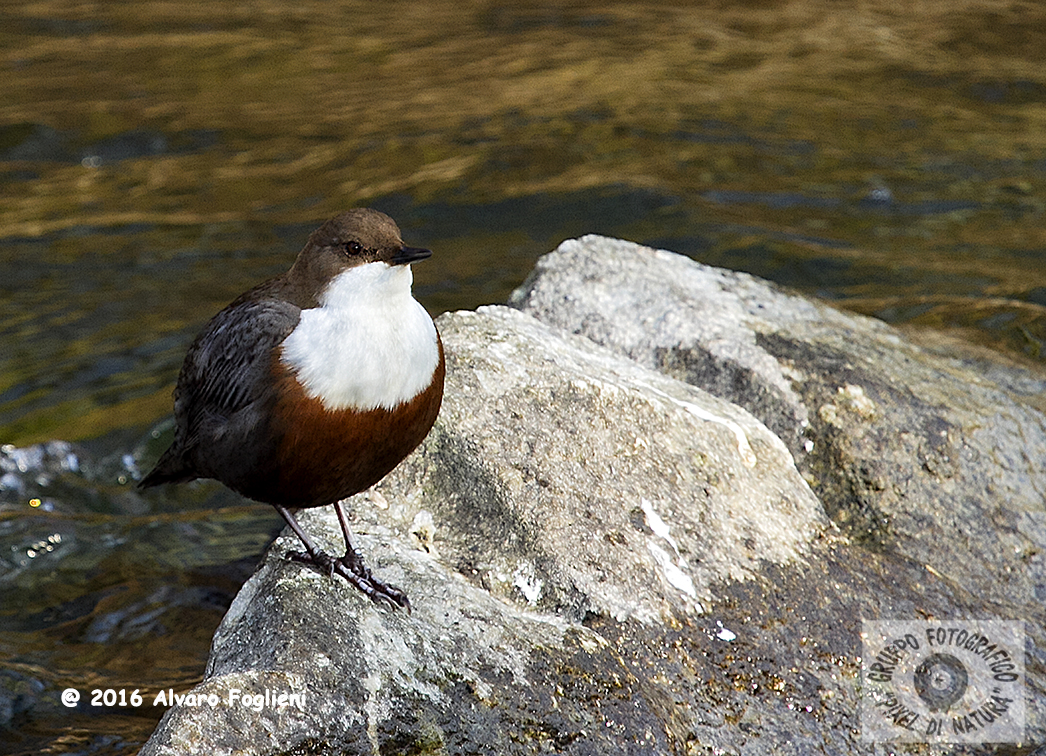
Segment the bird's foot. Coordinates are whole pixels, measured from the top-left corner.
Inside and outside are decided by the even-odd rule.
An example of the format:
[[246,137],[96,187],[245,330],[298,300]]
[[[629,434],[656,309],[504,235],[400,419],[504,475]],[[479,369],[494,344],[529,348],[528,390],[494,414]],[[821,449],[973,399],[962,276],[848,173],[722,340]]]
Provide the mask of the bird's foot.
[[314,553],[292,550],[285,555],[291,560],[315,567],[332,579],[336,571],[335,563],[339,561],[320,549]]
[[314,554],[298,551],[290,551],[287,555],[290,559],[314,566],[332,578],[336,572],[376,603],[386,605],[393,609],[404,608],[410,613],[411,606],[406,593],[394,585],[388,584],[374,577],[364,563],[361,555],[356,551],[348,551],[343,557],[334,558],[320,549]]

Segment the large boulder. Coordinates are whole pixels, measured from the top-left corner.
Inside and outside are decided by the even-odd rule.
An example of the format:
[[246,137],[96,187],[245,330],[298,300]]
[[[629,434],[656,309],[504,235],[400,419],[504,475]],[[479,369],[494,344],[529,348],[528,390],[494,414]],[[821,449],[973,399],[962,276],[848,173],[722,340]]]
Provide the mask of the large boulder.
[[549,324],[587,337],[642,364],[704,388],[751,411],[784,439],[833,520],[849,535],[870,549],[901,554],[953,581],[960,589],[1033,612],[1027,620],[1046,618],[1046,375],[1027,369],[923,348],[880,321],[845,313],[785,291],[749,275],[705,266],[678,255],[596,235],[568,241],[540,260],[528,282],[512,296],[513,305]]
[[[496,306],[439,318],[448,360],[446,395],[439,420],[423,446],[378,486],[352,500],[360,546],[375,573],[408,591],[412,614],[380,609],[348,585],[285,558],[294,536],[281,535],[237,598],[216,634],[204,682],[169,710],[142,753],[289,753],[666,754],[720,752],[763,754],[846,753],[860,750],[862,619],[989,616],[1026,620],[1030,654],[1026,743],[1045,740],[1042,580],[1042,504],[1012,494],[1044,485],[1027,466],[1014,472],[1013,457],[984,455],[977,433],[1003,411],[1030,441],[1043,438],[1044,420],[1030,399],[1038,376],[994,364],[990,370],[918,349],[886,326],[789,295],[751,277],[710,269],[675,255],[597,236],[564,243],[512,299],[526,313]],[[957,488],[977,479],[1007,490],[995,500],[972,489],[957,506],[926,498],[932,480]],[[341,543],[336,517],[327,509],[302,513],[302,524],[332,551]],[[962,385],[963,376],[987,393],[942,404],[931,401]],[[935,426],[931,417],[957,407],[963,420]],[[888,435],[905,417],[913,423],[899,440]],[[946,543],[922,544],[919,529]],[[810,485],[831,505],[829,519]]]

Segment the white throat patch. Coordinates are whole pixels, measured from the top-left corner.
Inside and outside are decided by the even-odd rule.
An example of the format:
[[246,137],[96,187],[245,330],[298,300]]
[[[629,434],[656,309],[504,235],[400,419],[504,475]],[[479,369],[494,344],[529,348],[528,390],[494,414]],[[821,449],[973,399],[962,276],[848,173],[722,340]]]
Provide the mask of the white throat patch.
[[283,343],[281,361],[293,370],[307,395],[319,399],[327,410],[355,409],[365,411],[380,407],[391,409],[409,400],[428,387],[439,361],[436,329],[427,312],[411,295],[412,274],[409,265],[391,266],[383,262],[374,262],[348,269],[332,279],[319,298],[322,306],[302,311],[300,321]]

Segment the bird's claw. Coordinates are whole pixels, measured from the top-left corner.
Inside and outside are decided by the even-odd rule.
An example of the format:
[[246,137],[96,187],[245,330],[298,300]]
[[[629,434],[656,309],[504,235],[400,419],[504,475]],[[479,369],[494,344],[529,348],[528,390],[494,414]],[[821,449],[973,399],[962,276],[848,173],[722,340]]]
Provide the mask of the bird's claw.
[[385,583],[374,577],[364,563],[361,555],[356,551],[346,553],[343,557],[335,558],[320,550],[316,554],[300,551],[291,551],[286,554],[291,560],[314,566],[332,578],[336,572],[376,603],[386,605],[392,609],[403,608],[410,612],[411,608],[410,602],[405,592],[393,585]]

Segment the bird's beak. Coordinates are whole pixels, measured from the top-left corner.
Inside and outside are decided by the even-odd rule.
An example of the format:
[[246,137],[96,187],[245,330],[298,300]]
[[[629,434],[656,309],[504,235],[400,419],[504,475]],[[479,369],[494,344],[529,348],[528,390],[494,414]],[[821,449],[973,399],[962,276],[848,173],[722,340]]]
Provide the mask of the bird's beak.
[[392,257],[390,262],[394,265],[408,264],[426,259],[432,255],[430,250],[422,248],[404,246]]

